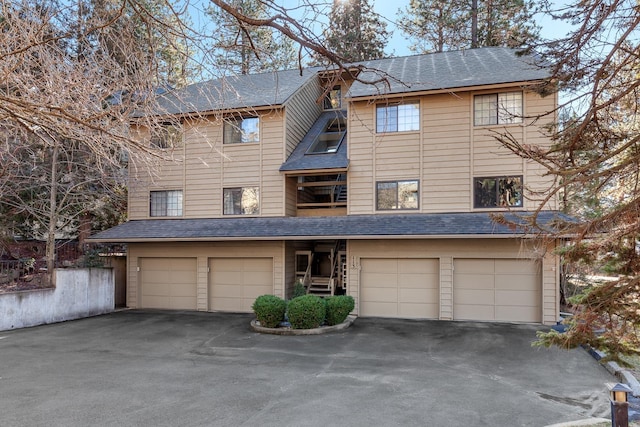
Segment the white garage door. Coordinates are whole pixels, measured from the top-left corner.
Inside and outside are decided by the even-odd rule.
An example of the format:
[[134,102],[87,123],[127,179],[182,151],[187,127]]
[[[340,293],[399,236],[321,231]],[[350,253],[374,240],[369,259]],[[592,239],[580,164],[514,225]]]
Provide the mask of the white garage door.
[[439,261],[435,259],[388,259],[361,259],[361,278],[359,315],[364,316],[392,317],[407,318],[439,318]]
[[213,311],[251,312],[253,303],[258,296],[266,294],[273,294],[273,258],[210,258],[209,263],[209,309]]
[[196,310],[196,290],[197,286],[196,271],[197,265],[196,258],[141,258],[139,263],[140,271],[140,307],[145,308],[177,309]]
[[532,260],[510,259],[455,259],[454,264],[454,319],[461,320],[530,322],[541,322],[541,281],[539,263]]

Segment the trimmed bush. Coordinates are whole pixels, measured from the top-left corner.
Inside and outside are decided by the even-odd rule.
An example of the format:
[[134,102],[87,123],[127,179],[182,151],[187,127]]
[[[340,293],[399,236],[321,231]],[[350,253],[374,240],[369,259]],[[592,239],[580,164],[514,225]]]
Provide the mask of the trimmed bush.
[[342,295],[325,298],[326,308],[326,322],[329,326],[343,323],[355,306],[355,302],[352,296]]
[[252,308],[261,326],[269,328],[275,328],[283,321],[287,306],[286,301],[274,295],[261,295],[254,302]]
[[288,319],[293,329],[310,329],[319,327],[324,322],[326,311],[325,303],[321,298],[315,295],[304,295],[290,300],[288,306]]
[[306,295],[306,289],[302,282],[299,280],[295,283],[292,294],[291,299],[293,299],[300,296]]

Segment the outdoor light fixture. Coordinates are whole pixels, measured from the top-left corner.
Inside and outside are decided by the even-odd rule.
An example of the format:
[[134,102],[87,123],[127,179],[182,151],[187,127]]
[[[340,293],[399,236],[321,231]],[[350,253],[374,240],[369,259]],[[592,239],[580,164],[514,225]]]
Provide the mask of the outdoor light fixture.
[[606,385],[610,393],[612,427],[628,427],[628,393],[633,392],[627,385],[619,383],[607,383]]

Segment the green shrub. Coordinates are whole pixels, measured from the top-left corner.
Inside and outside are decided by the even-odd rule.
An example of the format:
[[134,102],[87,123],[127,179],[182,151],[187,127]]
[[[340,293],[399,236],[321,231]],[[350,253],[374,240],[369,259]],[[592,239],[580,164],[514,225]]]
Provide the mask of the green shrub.
[[252,308],[261,326],[269,328],[275,328],[283,321],[287,305],[286,301],[274,295],[261,295],[254,302]]
[[321,298],[315,295],[304,295],[290,300],[288,306],[288,319],[293,329],[310,329],[319,327],[324,322],[326,311],[325,304]]
[[329,325],[335,325],[344,322],[348,315],[355,308],[355,302],[352,296],[342,295],[325,298],[326,308],[326,323]]
[[292,299],[296,298],[300,296],[306,295],[306,289],[302,282],[299,279],[295,284],[293,290],[291,298]]

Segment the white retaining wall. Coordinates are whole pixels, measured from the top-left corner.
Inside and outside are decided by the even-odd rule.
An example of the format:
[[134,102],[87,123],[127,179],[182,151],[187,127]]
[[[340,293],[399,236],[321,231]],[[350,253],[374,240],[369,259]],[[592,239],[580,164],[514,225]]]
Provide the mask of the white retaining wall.
[[114,311],[115,276],[112,268],[93,268],[89,269],[56,269],[56,287],[51,289],[33,290],[0,294],[0,331],[45,324],[87,317]]

